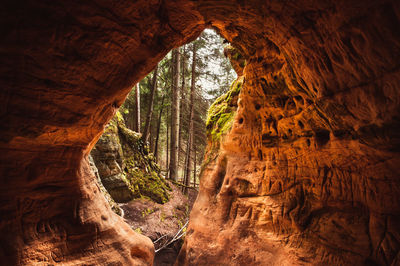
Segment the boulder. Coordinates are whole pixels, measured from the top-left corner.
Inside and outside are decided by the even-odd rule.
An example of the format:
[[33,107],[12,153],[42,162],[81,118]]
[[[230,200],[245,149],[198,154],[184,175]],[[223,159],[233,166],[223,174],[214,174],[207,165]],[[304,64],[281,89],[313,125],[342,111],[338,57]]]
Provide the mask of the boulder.
[[135,132],[127,128],[121,114],[118,111],[116,115],[105,128],[104,132],[92,150],[91,153],[99,173],[100,178],[103,185],[114,200],[119,203],[125,203],[135,198],[143,197],[147,197],[158,203],[166,203],[169,199],[169,192],[171,189],[169,185],[161,174],[158,166],[149,150],[148,146],[144,144],[141,138],[141,134]]

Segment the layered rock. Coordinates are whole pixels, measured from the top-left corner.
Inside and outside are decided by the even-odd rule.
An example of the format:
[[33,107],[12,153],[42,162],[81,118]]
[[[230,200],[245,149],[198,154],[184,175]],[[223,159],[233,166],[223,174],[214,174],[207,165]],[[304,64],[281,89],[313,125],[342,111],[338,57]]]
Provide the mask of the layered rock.
[[92,157],[94,157],[94,162],[99,172],[100,181],[105,187],[107,191],[114,200],[120,203],[122,202],[126,202],[133,199],[133,192],[130,188],[124,172],[121,167],[122,165],[123,151],[119,139],[117,121],[112,121],[107,126],[104,132],[94,147],[91,152]]
[[229,134],[222,138],[220,149],[203,170],[199,196],[193,210],[187,238],[179,260],[181,264],[275,265],[294,264],[398,264],[400,247],[399,166],[399,114],[400,4],[396,0],[341,1],[191,1],[187,0],[167,1],[27,1],[5,1],[1,14],[2,25],[0,79],[0,115],[3,125],[0,129],[1,232],[0,259],[6,265],[56,264],[109,264],[144,265],[152,263],[153,246],[149,239],[136,234],[108,206],[90,169],[87,156],[101,134],[104,126],[116,112],[135,82],[146,75],[169,50],[195,38],[206,27],[215,27],[246,60],[236,114]]
[[[394,24],[399,25],[399,17],[387,9],[392,5],[384,5],[368,10],[362,6],[356,19],[344,19],[347,8],[328,11],[322,14],[311,10],[298,14],[287,5],[275,27],[255,17],[260,11],[246,5],[246,21],[239,15],[243,29],[221,22],[220,33],[239,50],[240,54],[229,48],[227,53],[243,82],[231,130],[221,138],[214,138],[218,122],[208,128],[210,142],[203,171],[201,175],[200,193],[191,214],[189,231],[177,265],[299,265],[303,264],[334,265],[360,265],[374,263],[395,265],[399,263],[400,189],[399,170],[395,167],[400,161],[399,153],[398,116],[399,85],[398,63],[387,57],[387,48],[393,49],[394,57],[400,57],[398,39],[375,23],[386,14],[385,27],[392,28]],[[266,33],[266,29],[275,32],[285,24],[294,25],[286,33],[297,33],[287,38],[279,34]],[[385,39],[388,43],[371,44],[378,35]],[[245,57],[245,69],[240,69],[238,59]],[[248,26],[257,21],[264,26],[256,28]],[[213,105],[208,115],[215,113]],[[388,72],[379,67],[383,63]],[[285,12],[291,14],[287,21]],[[374,61],[375,65],[363,63]],[[220,147],[216,153],[214,146]]]
[[140,134],[133,131],[127,128],[121,114],[118,111],[116,115],[105,128],[104,132],[94,147],[91,152],[100,176],[102,183],[115,201],[119,203],[127,202],[135,198],[143,197],[147,197],[158,203],[163,203],[168,202],[170,186],[160,174],[160,170],[149,150],[148,146],[144,144]]
[[109,193],[102,183],[98,170],[94,161],[91,155],[89,155],[89,159],[90,167],[93,173],[95,174],[98,185],[100,189],[100,190],[113,211],[120,216],[123,216],[123,211],[115,201]]
[[135,83],[153,69],[155,65],[171,49],[193,38],[204,29],[201,17],[191,12],[192,4],[184,3],[161,4],[148,1],[126,2],[95,2],[67,1],[40,2],[27,0],[22,2],[5,1],[2,6],[1,17],[2,26],[0,80],[0,113],[2,124],[0,128],[0,211],[1,215],[0,230],[0,261],[5,265],[26,265],[63,263],[64,265],[97,264],[152,265],[155,248],[148,238],[136,233],[117,215],[112,212],[96,184],[96,178],[91,171],[87,157],[108,123]]

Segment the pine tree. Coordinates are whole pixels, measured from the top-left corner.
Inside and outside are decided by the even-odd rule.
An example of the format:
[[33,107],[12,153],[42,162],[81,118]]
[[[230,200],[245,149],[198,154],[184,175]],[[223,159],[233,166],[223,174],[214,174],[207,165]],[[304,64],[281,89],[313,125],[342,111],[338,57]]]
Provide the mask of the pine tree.
[[181,59],[181,90],[180,88],[181,93],[180,106],[180,120],[179,129],[178,150],[178,173],[180,168],[181,162],[182,153],[184,152],[182,148],[185,145],[181,145],[183,144],[183,137],[185,129],[184,126],[185,119],[186,99],[185,77],[186,71],[186,46],[185,44],[182,48]]
[[[223,56],[222,39],[210,30],[205,30],[198,39],[182,47],[180,53],[178,48],[172,51],[163,59],[159,62],[157,70],[147,75],[128,96],[126,101],[121,110],[130,128],[136,130],[142,130],[144,139],[149,142],[156,158],[171,179],[178,180],[179,172],[183,174],[183,183],[192,186],[197,185],[196,177],[197,171],[202,159],[206,145],[206,137],[205,122],[209,105],[220,95],[226,91],[234,78],[231,67],[227,59]],[[193,49],[195,49],[195,58],[193,58]],[[190,84],[186,84],[190,80]]]
[[155,143],[154,150],[154,156],[158,162],[158,148],[160,135],[160,131],[162,118],[162,113],[164,108],[165,94],[164,94],[162,98],[161,105],[159,112],[159,116],[157,122],[157,127]]
[[149,138],[151,121],[154,107],[153,108],[154,103],[155,93],[157,89],[157,81],[158,65],[157,65],[154,70],[152,82],[152,87],[151,89],[149,102],[148,107],[148,111],[147,113],[145,126],[142,137],[145,142],[147,142]]
[[169,178],[175,181],[177,180],[178,160],[178,153],[179,149],[178,145],[179,135],[180,113],[180,89],[179,85],[180,65],[180,57],[179,48],[173,50],[173,78],[172,91],[171,118],[171,134],[170,153]]
[[140,94],[139,83],[137,83],[135,87],[135,94],[136,100],[135,105],[136,103],[135,108],[136,112],[135,113],[135,120],[136,122],[134,130],[140,133],[140,120],[141,122],[140,115]]
[[194,41],[193,45],[192,54],[192,72],[191,83],[190,104],[190,121],[189,132],[188,143],[186,153],[187,158],[185,168],[185,186],[184,193],[187,194],[187,190],[190,184],[191,168],[191,157],[193,149],[194,124],[194,97],[195,93],[196,71],[196,44]]

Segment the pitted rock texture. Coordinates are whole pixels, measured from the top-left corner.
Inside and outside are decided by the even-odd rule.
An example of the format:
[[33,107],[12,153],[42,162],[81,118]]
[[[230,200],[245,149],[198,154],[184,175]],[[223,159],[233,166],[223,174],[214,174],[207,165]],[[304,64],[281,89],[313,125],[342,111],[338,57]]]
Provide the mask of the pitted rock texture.
[[221,147],[203,170],[199,196],[193,209],[187,237],[178,264],[213,265],[358,264],[399,265],[400,236],[399,121],[400,3],[394,0],[286,1],[191,1],[187,0],[167,1],[6,1],[2,4],[1,15],[0,116],[2,120],[0,135],[0,214],[0,259],[5,265],[64,264],[101,264],[145,265],[152,263],[154,248],[149,239],[136,234],[110,209],[95,182],[87,157],[102,131],[135,83],[147,74],[169,50],[193,39],[206,27],[214,27],[244,56],[243,82],[231,131],[217,143]]
[[[258,5],[243,1],[240,7],[232,4],[232,9],[220,6],[214,8],[226,11],[212,22],[230,43],[239,50],[246,62],[243,71],[237,68],[238,62],[232,63],[243,81],[232,129],[220,139],[214,137],[213,126],[209,131],[209,149],[201,177],[200,192],[191,214],[188,234],[177,265],[360,265],[369,264],[400,265],[400,214],[399,143],[400,57],[399,4],[392,2],[305,2],[267,2]],[[206,14],[212,17],[216,10],[209,6]],[[234,59],[241,58],[232,52],[227,55]]]
[[18,2],[5,0],[1,7],[0,74],[0,115],[2,125],[0,129],[0,214],[0,261],[5,265],[26,265],[62,263],[66,265],[151,265],[154,257],[154,247],[150,239],[136,233],[118,216],[112,212],[96,184],[95,176],[90,170],[87,156],[101,135],[104,127],[113,116],[135,83],[153,69],[156,63],[164,57],[169,50],[195,38],[205,28],[202,18],[190,2],[119,1],[115,2],[97,0],[89,2],[73,1],[40,2],[29,0]]

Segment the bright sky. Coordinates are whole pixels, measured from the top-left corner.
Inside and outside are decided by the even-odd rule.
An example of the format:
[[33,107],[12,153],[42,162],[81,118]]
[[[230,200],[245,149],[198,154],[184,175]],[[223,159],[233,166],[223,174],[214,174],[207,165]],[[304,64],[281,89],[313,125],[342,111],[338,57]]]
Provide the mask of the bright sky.
[[[223,67],[230,61],[223,56],[221,57],[210,57],[206,62],[205,72],[209,72],[218,76],[220,76],[221,80],[220,83],[212,78],[211,75],[200,75],[197,80],[196,84],[205,92],[205,97],[211,100],[214,96],[211,95],[207,92],[214,91],[219,89],[221,85],[225,85],[229,87],[233,80],[237,78],[236,74],[232,68],[230,69],[228,78],[226,76],[226,72]],[[204,32],[208,35],[210,35],[214,41],[207,43],[206,47],[201,49],[198,51],[200,56],[204,56],[213,54],[215,49],[219,50],[222,56],[224,47],[223,40],[214,30],[210,29],[206,29]]]

